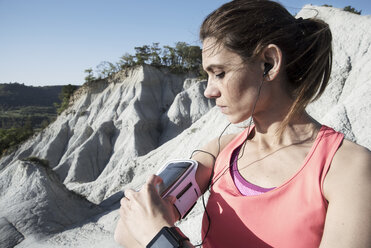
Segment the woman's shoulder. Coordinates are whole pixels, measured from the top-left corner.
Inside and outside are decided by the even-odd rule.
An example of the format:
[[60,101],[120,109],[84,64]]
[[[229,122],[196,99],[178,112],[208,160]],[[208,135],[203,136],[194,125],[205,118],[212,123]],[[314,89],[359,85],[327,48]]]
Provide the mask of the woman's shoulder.
[[340,167],[344,167],[355,166],[359,165],[359,166],[368,164],[368,168],[369,167],[371,166],[371,153],[369,149],[353,142],[347,139],[344,139],[338,150],[335,155],[332,164],[332,166]]
[[343,190],[346,188],[349,189],[353,188],[355,186],[355,182],[366,185],[371,182],[371,153],[368,149],[349,140],[344,139],[342,143],[339,148],[335,154],[331,164],[331,166],[326,177],[324,190],[326,195],[331,195],[331,192],[335,192]]
[[235,133],[233,134],[227,134],[221,137],[220,143],[221,149],[222,149],[238,136],[239,136],[240,133]]
[[231,141],[239,135],[239,133],[235,133],[233,134],[227,134],[220,137],[214,139],[209,142],[203,149],[213,153],[216,157],[218,155],[218,151],[219,152],[225,148]]

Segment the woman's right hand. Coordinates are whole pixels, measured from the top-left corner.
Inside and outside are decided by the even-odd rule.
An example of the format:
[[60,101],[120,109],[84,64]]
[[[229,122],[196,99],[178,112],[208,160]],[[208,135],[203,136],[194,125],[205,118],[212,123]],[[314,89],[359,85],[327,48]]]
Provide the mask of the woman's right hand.
[[[136,224],[127,224],[130,222],[129,218],[134,218],[133,223],[138,220],[135,214],[128,216],[128,220],[125,216],[129,213],[130,198],[134,197],[133,203],[138,200],[148,202],[143,205],[150,204],[149,205],[154,204],[158,206],[157,213],[162,213],[159,215],[164,217],[164,212],[170,213],[170,217],[162,218],[169,221],[162,222],[162,225],[172,226],[179,218],[179,214],[172,203],[172,199],[161,199],[156,189],[155,184],[161,183],[161,179],[157,176],[153,176],[148,179],[146,183],[139,192],[129,191],[131,190],[125,192],[125,196],[131,195],[129,198],[125,197],[121,200],[120,216],[115,232],[115,238],[116,242],[128,248],[135,247],[142,247],[134,235],[140,233],[137,228]],[[234,135],[224,135],[218,142],[218,139],[214,139],[201,149],[205,152],[199,152],[192,158],[197,161],[199,165],[196,174],[196,180],[202,192],[206,192],[210,178],[212,169],[215,162],[213,156],[216,157],[221,150],[236,136]],[[147,220],[143,220],[143,223],[147,223]],[[159,230],[154,233],[152,239]],[[131,233],[136,229],[136,233]],[[134,204],[139,206],[141,204]]]
[[[176,221],[178,220],[179,216],[173,204],[175,201],[175,197],[169,197],[162,199],[157,190],[156,184],[157,185],[163,182],[159,176],[153,175],[147,179],[146,183],[138,193],[132,190],[125,190],[125,197],[122,197],[120,211],[120,219],[115,232],[115,240],[123,245],[128,246],[127,242],[124,238],[128,238],[131,244],[135,240],[140,246],[145,247],[160,230],[165,226],[173,226]],[[122,232],[126,230],[126,234]]]
[[123,222],[121,218],[119,218],[116,227],[114,234],[114,239],[116,242],[117,243],[126,248],[141,248],[140,244],[139,244],[131,234],[128,229],[124,222]]

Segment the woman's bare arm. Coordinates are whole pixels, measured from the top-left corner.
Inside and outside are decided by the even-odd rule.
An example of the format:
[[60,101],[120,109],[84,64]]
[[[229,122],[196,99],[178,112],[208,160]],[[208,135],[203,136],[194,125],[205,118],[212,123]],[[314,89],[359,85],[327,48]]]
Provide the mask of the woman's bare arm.
[[343,144],[336,153],[329,171],[325,179],[324,186],[324,194],[329,203],[327,212],[324,232],[320,248],[335,247],[369,248],[371,244],[371,154],[369,150],[344,139]]
[[199,186],[202,193],[206,192],[211,175],[215,161],[215,159],[218,155],[219,152],[223,150],[226,145],[237,135],[235,134],[226,135],[221,137],[220,142],[218,139],[214,139],[201,149],[194,154],[192,158],[198,162],[198,168],[196,174],[196,180]]

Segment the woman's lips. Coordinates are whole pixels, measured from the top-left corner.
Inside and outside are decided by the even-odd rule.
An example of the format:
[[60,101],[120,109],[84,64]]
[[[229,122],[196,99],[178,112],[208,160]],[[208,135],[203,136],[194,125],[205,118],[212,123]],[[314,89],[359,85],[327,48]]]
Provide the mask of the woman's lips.
[[218,105],[218,106],[222,113],[226,113],[227,109],[227,107],[225,106]]

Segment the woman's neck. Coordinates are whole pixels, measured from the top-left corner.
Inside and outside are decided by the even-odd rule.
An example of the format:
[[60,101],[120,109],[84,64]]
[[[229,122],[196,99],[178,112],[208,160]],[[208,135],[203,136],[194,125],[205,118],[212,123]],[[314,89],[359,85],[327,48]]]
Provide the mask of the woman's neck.
[[263,149],[274,149],[280,147],[298,143],[303,143],[311,141],[315,138],[321,126],[321,125],[305,112],[295,118],[286,126],[281,135],[279,133],[282,123],[282,119],[280,120],[272,118],[270,122],[266,120],[262,121],[262,120],[258,118],[254,118],[255,129],[251,140],[255,142]]

